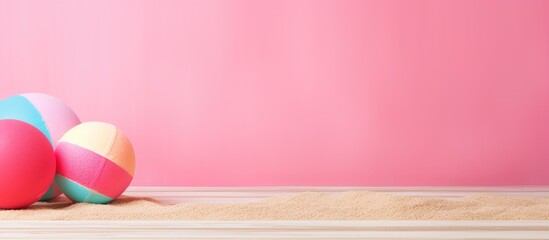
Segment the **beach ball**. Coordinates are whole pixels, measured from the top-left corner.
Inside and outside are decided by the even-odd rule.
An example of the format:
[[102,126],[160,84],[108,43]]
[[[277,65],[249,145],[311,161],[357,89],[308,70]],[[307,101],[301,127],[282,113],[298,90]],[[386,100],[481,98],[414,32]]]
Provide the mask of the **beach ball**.
[[[40,130],[50,143],[50,147],[54,148],[57,142],[65,132],[80,123],[80,121],[77,116],[67,105],[57,98],[41,93],[29,93],[9,97],[0,101],[0,119],[13,119],[25,122]],[[61,194],[56,185],[52,182],[51,186],[41,200],[49,200]]]
[[115,126],[111,124],[102,122],[85,122],[71,129],[60,139],[55,151],[57,166],[55,181],[66,196],[72,200],[77,202],[98,203],[109,203],[121,195],[128,186],[133,178],[135,167],[135,154],[132,145],[127,137]]
[[54,178],[56,165],[53,149],[48,139],[35,127],[22,121],[14,120],[0,120],[0,208],[5,209],[14,209],[26,207],[39,200],[48,190]]

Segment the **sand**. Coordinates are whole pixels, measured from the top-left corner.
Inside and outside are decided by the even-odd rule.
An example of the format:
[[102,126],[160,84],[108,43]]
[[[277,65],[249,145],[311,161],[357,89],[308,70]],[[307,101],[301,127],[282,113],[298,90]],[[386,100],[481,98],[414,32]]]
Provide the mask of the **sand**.
[[245,203],[181,203],[173,205],[163,204],[153,199],[129,197],[124,196],[107,205],[72,203],[65,198],[59,198],[49,203],[43,203],[35,204],[25,209],[15,210],[0,210],[0,220],[549,220],[549,198],[531,197],[516,197],[492,195],[475,195],[457,198],[418,197],[404,196],[373,192],[312,193],[309,192],[276,197]]

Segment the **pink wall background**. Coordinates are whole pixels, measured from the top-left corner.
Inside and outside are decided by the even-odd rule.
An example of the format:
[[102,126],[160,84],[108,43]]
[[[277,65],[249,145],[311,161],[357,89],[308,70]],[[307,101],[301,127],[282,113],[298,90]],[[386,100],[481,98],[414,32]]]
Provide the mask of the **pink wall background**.
[[139,160],[133,185],[202,186],[305,185],[549,185],[549,1],[378,0],[365,1],[283,0],[172,1],[134,0],[56,0],[52,1],[0,0],[0,97],[23,92],[44,92],[63,98],[84,121],[99,120],[115,123],[133,140]]

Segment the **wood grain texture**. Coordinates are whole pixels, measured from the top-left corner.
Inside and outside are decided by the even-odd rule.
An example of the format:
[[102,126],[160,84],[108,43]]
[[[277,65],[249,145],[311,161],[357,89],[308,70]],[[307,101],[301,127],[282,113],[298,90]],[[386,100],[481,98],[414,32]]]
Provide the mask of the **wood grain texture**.
[[549,235],[549,221],[543,221],[449,221],[233,221],[229,222],[225,221],[70,221],[13,221],[0,224],[0,238],[54,238],[59,239],[104,238],[121,239],[128,238],[137,239],[150,238],[159,239],[163,238],[210,239],[355,239],[547,239]]

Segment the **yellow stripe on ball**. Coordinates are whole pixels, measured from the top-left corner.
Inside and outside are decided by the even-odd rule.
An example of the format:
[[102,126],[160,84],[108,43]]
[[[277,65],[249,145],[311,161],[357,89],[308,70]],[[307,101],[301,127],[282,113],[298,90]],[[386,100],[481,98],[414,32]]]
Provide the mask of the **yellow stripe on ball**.
[[94,152],[110,160],[125,170],[131,175],[133,176],[135,171],[134,152],[131,144],[128,138],[123,134],[121,134],[119,129],[114,125],[102,122],[86,122],[68,131],[58,142],[65,142],[77,145]]

